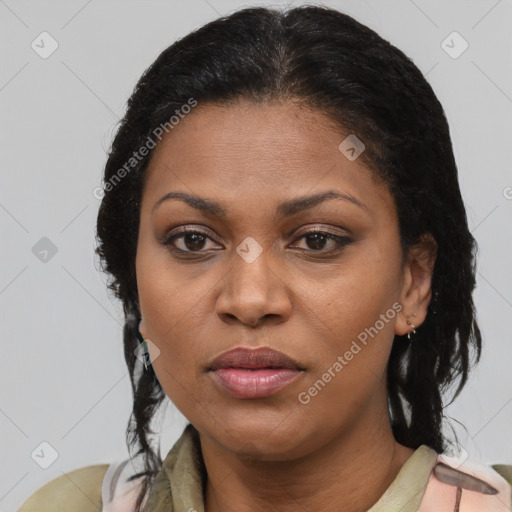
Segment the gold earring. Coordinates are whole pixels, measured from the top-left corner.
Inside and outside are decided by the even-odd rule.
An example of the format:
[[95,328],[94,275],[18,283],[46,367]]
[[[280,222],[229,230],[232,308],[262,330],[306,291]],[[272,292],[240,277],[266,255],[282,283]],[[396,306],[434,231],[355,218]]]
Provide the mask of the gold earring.
[[[408,325],[412,326],[413,330],[412,328],[413,335],[414,334],[416,333],[415,328],[415,326],[411,323],[408,320]],[[408,339],[412,338],[411,337],[411,332],[409,332],[407,336],[408,336]]]

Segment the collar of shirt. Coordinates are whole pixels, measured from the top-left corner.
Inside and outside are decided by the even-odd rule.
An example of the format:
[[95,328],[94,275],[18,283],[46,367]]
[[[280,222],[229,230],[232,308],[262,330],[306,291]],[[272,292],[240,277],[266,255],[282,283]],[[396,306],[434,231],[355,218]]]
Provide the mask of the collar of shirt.
[[[480,512],[484,510],[491,512],[505,512],[511,510],[511,484],[492,468],[470,461],[463,462],[438,453],[426,445],[420,445],[403,466],[389,487],[379,499],[367,512],[387,512],[391,511],[410,512],[451,512],[460,510],[466,512]],[[204,494],[207,475],[201,452],[199,434],[190,422],[180,437],[164,459],[161,470],[156,476],[145,501],[144,512],[204,512]],[[435,472],[438,467],[443,468],[440,473]]]
[[[180,437],[163,461],[162,469],[155,478],[147,499],[144,510],[155,512],[204,512],[203,488],[205,481],[198,431],[189,423]],[[426,445],[422,445],[413,454],[403,466],[390,486],[368,512],[389,512],[389,510],[399,510],[403,512],[416,512],[423,497],[432,470],[437,460],[437,453]]]

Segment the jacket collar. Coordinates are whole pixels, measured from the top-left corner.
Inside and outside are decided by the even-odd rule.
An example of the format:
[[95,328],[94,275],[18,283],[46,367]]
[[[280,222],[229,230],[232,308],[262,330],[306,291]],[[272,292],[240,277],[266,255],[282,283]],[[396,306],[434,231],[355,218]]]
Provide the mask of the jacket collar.
[[206,471],[201,453],[199,435],[196,429],[189,423],[164,460],[161,471],[156,476],[146,501],[144,511],[159,512],[188,512],[194,510],[198,512],[204,512],[203,487],[206,483]]
[[[207,478],[207,474],[202,455],[198,431],[189,423],[164,460],[161,471],[156,475],[144,506],[144,512],[204,512],[204,494]],[[367,512],[388,512],[395,509],[404,512],[452,510],[456,487],[440,481],[434,477],[434,469],[438,462],[451,462],[426,445],[420,445],[402,467],[392,483],[381,497]],[[498,505],[508,506],[505,510],[510,510],[510,485],[494,471],[488,474],[479,467],[474,472],[469,468],[469,473],[492,482],[501,492],[495,498],[477,493],[465,491],[466,500],[472,500],[476,502],[485,498],[485,505],[467,510],[503,510]],[[440,495],[446,496],[439,503]]]

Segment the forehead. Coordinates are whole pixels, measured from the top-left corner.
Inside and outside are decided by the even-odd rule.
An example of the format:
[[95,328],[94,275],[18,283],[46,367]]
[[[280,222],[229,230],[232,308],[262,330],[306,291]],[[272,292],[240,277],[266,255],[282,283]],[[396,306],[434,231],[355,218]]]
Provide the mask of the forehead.
[[[162,140],[154,151],[152,160],[168,160],[171,155],[174,162],[195,161],[199,164],[202,158],[235,159],[238,163],[257,156],[259,161],[263,160],[267,166],[272,161],[282,166],[287,162],[301,160],[305,162],[313,161],[324,163],[339,158],[340,153],[337,147],[346,135],[341,132],[328,117],[318,110],[312,110],[294,102],[255,103],[245,100],[240,100],[235,103],[227,105],[210,103],[200,104],[189,114],[183,117]],[[195,151],[189,151],[193,145]]]
[[292,102],[280,103],[256,103],[243,100],[230,105],[200,104],[189,114],[182,118],[154,149],[146,174],[145,194],[157,199],[174,188],[201,195],[223,197],[233,201],[248,200],[248,192],[263,193],[261,200],[269,200],[277,194],[281,197],[300,195],[334,188],[361,198],[362,202],[389,201],[388,189],[375,182],[374,173],[359,159],[350,161],[338,147],[350,134],[337,126],[323,113]]

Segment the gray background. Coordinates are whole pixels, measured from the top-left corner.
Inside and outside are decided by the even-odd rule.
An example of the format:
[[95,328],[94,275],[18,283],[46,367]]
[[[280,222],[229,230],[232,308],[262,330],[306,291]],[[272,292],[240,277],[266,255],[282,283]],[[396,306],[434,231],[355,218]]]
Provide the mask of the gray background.
[[[107,150],[126,101],[141,74],[165,47],[200,25],[245,6],[269,3],[216,0],[159,1],[41,1],[0,0],[1,67],[0,72],[1,159],[0,222],[2,227],[0,301],[2,336],[0,425],[1,433],[0,511],[14,511],[38,487],[67,471],[91,464],[116,462],[128,456],[123,436],[131,409],[131,390],[122,352],[122,317],[120,305],[106,293],[106,277],[99,273],[94,253],[94,229],[99,202],[92,193],[100,184]],[[512,312],[512,271],[511,262],[512,178],[510,156],[512,115],[512,3],[508,1],[410,1],[355,0],[323,2],[355,17],[403,50],[428,77],[448,116],[470,226],[480,246],[476,303],[484,338],[484,355],[462,395],[447,409],[462,444],[475,461],[512,463],[512,380],[510,319]],[[181,433],[186,421],[168,400],[167,414],[160,416],[163,457]],[[454,30],[460,33],[470,46],[459,58],[451,58],[441,44]],[[30,45],[45,30],[58,42],[58,49],[44,60]],[[35,249],[49,245],[48,238],[58,251],[42,262]],[[58,452],[58,457],[46,470],[39,466],[50,463],[51,449],[40,443],[47,442]],[[458,426],[455,419],[466,425],[467,433]]]

